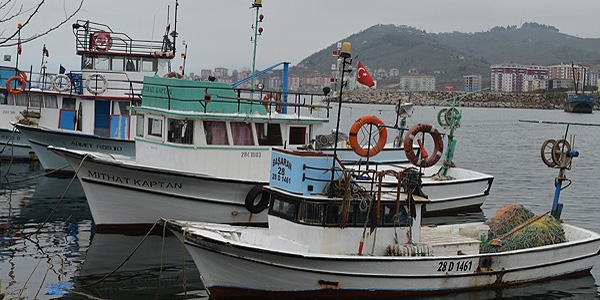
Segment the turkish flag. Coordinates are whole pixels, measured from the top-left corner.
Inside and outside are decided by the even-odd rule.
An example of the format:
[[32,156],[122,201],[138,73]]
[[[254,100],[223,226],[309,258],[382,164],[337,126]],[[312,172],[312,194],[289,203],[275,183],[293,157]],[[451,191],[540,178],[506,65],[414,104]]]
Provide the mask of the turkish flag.
[[357,81],[362,84],[368,86],[369,88],[374,86],[375,84],[372,78],[366,69],[360,61],[358,63],[357,70]]

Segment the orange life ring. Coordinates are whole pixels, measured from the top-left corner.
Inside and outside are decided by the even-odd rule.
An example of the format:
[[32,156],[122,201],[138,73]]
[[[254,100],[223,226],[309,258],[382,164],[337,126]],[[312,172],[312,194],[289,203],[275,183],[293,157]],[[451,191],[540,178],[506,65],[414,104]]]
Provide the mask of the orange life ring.
[[[432,125],[430,124],[419,123],[411,127],[407,133],[404,142],[404,148],[407,159],[414,165],[420,167],[429,167],[435,165],[441,157],[443,153],[443,142],[441,133]],[[413,148],[414,139],[418,133],[426,133],[430,134],[434,142],[434,149],[432,155],[428,155],[424,148],[423,149],[421,139],[416,140],[420,144],[421,157],[418,157]]]
[[[371,115],[367,115],[361,117],[355,121],[350,130],[349,135],[349,139],[350,146],[357,155],[364,157],[370,157],[374,156],[380,152],[384,147],[387,141],[387,130],[383,123],[380,119],[375,116]],[[377,143],[368,150],[362,147],[359,143],[357,137],[358,133],[362,127],[362,126],[369,124],[378,127],[379,137]]]
[[[6,82],[6,87],[7,91],[11,94],[19,94],[24,91],[25,91],[26,85],[26,80],[21,76],[15,75],[10,77],[9,77],[7,81]],[[12,87],[12,81],[17,81],[20,85],[19,89],[15,84],[15,88]]]
[[166,74],[163,76],[169,78],[173,78],[182,79],[183,77],[183,75],[179,73],[173,72],[171,72]]
[[[263,104],[266,110],[269,111],[269,109],[270,103],[267,101],[272,101],[279,102],[280,100],[279,95],[276,93],[274,93],[268,92],[263,98],[264,101]],[[275,105],[275,110],[277,113],[281,113],[282,111],[282,105]]]
[[109,51],[112,45],[112,39],[109,33],[104,31],[97,31],[99,32],[94,32],[92,35],[91,48],[96,51],[100,51],[105,52]]

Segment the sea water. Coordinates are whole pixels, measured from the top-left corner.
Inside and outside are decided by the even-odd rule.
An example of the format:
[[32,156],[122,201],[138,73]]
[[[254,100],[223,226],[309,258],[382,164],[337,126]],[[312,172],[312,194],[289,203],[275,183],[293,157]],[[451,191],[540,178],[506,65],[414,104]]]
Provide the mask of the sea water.
[[[207,297],[191,257],[173,236],[152,235],[148,236],[96,232],[82,188],[77,179],[45,177],[37,164],[1,162],[0,167],[0,275],[3,292],[29,299],[200,299]],[[447,223],[481,221],[493,214],[500,207],[509,203],[521,203],[538,215],[550,210],[555,189],[554,180],[558,173],[557,169],[546,167],[541,159],[541,146],[546,139],[563,139],[567,129],[566,125],[520,122],[526,120],[600,124],[600,113],[586,114],[572,114],[557,110],[537,110],[482,108],[461,108],[462,117],[460,126],[455,133],[457,144],[454,161],[457,166],[490,174],[495,177],[490,194],[480,211],[462,213],[428,219],[427,223]],[[600,232],[600,204],[598,200],[600,192],[600,126],[572,126],[568,128],[567,138],[575,137],[574,148],[581,154],[572,161],[572,169],[565,174],[571,183],[561,194],[561,201],[564,205],[562,216],[565,222]],[[420,299],[599,299],[600,266],[596,266],[589,276],[523,285],[509,288],[456,294],[450,296],[430,297]],[[376,115],[390,126],[396,124],[394,106],[360,105],[344,105],[341,112],[340,131],[347,132],[355,120],[364,115]],[[441,107],[415,107],[413,115],[407,119],[408,126],[418,123],[430,123],[442,130],[436,120]],[[335,125],[335,120],[322,128],[320,133],[330,133]],[[391,142],[396,133],[394,129],[389,129],[388,138]],[[332,120],[337,114],[337,108],[330,112]]]

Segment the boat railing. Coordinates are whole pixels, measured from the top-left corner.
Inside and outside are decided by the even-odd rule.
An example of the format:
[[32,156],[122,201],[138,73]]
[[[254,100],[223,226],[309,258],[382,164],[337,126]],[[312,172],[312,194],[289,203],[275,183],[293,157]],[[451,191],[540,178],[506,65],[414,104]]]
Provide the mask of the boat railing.
[[174,53],[171,48],[170,41],[160,40],[153,41],[151,40],[145,40],[133,39],[125,33],[113,31],[108,25],[87,21],[79,20],[72,26],[76,41],[76,50],[79,55],[89,53],[111,55],[139,55],[164,56],[173,57]]
[[[23,92],[37,92],[63,94],[82,96],[96,97],[115,96],[119,97],[140,98],[143,85],[143,74],[132,74],[122,71],[110,71],[92,70],[74,71],[62,73],[56,73],[46,72],[45,69],[40,72],[34,72],[31,67],[29,71],[23,71],[12,69],[0,69],[0,82],[6,83],[10,77],[16,74],[24,79],[26,83]],[[10,88],[15,89],[20,89],[20,84],[16,83],[11,83]],[[0,88],[6,89],[6,84],[2,84]],[[19,93],[9,93],[16,97]]]

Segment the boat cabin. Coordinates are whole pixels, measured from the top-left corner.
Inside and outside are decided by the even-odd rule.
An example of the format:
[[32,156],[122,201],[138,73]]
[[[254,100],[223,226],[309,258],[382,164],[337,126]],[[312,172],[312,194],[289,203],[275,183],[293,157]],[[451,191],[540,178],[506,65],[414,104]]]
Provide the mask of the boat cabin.
[[[142,104],[132,108],[137,118],[136,139],[136,162],[140,164],[148,164],[185,171],[204,173],[233,178],[246,178],[267,183],[271,148],[278,147],[293,149],[304,147],[313,139],[317,128],[329,120],[325,117],[303,116],[301,112],[289,114],[285,114],[269,111],[262,102],[244,98],[227,84],[216,82],[183,80],[153,76],[149,76],[144,78],[144,87],[142,91]],[[161,157],[157,163],[156,157]]]

